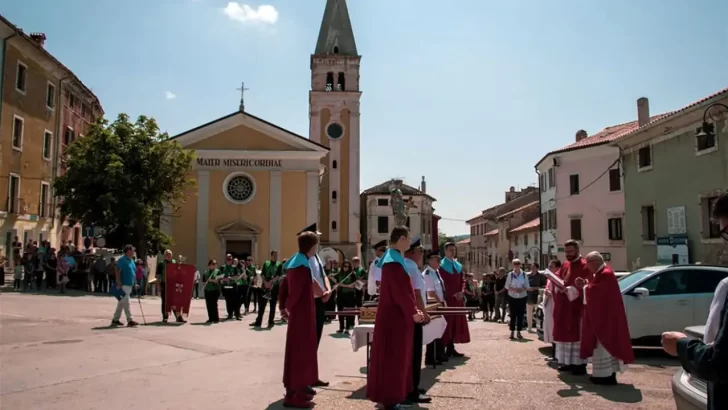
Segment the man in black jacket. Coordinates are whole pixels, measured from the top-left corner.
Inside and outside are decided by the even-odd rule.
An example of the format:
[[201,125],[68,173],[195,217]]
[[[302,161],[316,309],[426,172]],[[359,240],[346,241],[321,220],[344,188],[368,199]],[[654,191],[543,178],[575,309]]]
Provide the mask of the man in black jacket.
[[[685,334],[678,332],[667,332],[662,334],[662,344],[665,351],[674,356],[678,356],[685,371],[706,381],[708,385],[707,398],[708,410],[728,409],[728,354],[728,331],[727,327],[728,321],[728,300],[724,303],[721,313],[720,327],[713,343],[707,345],[701,341],[695,340],[689,340]],[[719,223],[721,237],[728,242],[728,192],[716,199],[713,209],[713,218]]]

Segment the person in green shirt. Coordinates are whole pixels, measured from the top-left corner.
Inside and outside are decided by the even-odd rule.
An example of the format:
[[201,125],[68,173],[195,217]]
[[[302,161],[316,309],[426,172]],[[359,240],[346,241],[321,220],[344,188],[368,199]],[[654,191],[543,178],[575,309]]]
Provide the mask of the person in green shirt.
[[[161,298],[161,309],[164,323],[168,322],[169,312],[166,308],[166,292],[165,273],[167,264],[175,264],[176,262],[173,258],[173,254],[171,248],[164,251],[164,258],[158,263],[155,276],[159,285],[159,291]],[[186,322],[179,311],[175,311],[174,314],[178,323],[184,323]]]
[[355,289],[356,296],[355,305],[357,307],[363,307],[364,291],[363,285],[367,283],[368,279],[367,271],[361,267],[361,261],[359,257],[353,257],[352,260],[352,267],[355,272],[356,280],[360,282],[362,287],[359,289]]
[[239,310],[236,311],[238,296],[236,283],[239,278],[241,273],[237,266],[233,265],[233,258],[231,254],[226,254],[225,265],[220,268],[219,273],[223,276],[220,280],[222,287],[222,292],[225,299],[226,305],[227,316],[226,320],[231,320],[235,315],[235,320],[241,321]]
[[216,260],[213,259],[208,262],[208,270],[203,274],[204,291],[204,295],[208,316],[208,321],[205,323],[219,323],[218,299],[219,300],[220,287],[218,279],[219,273]]
[[[356,292],[355,283],[357,279],[356,272],[352,269],[352,265],[348,260],[344,260],[341,268],[336,274],[336,283],[338,284],[337,293],[337,309],[340,313],[347,308],[352,308],[356,306]],[[354,328],[354,316],[347,316],[339,315],[339,329],[336,333],[342,333],[349,335],[350,330]]]
[[257,319],[249,326],[261,327],[267,304],[270,304],[270,310],[268,318],[268,328],[274,327],[274,322],[277,302],[280,279],[283,274],[283,266],[278,260],[278,252],[274,249],[270,254],[270,259],[264,263],[261,273],[263,280],[262,294],[258,294],[258,310]]
[[248,315],[248,308],[249,304],[245,302],[248,297],[249,299],[250,289],[250,279],[249,274],[247,270],[246,265],[244,260],[240,260],[234,259],[238,263],[234,263],[238,268],[241,273],[240,277],[237,282],[237,286],[238,296],[236,312],[240,312],[244,306],[245,309],[242,315]]

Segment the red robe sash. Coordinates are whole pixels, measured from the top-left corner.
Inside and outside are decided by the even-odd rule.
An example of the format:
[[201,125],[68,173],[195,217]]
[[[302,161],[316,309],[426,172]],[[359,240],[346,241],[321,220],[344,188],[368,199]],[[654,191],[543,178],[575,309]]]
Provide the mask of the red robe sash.
[[289,313],[284,359],[283,383],[285,388],[291,391],[298,391],[314,384],[318,379],[317,338],[314,301],[311,274],[309,269],[305,265],[286,271],[287,290],[285,299],[286,307]]
[[367,398],[374,402],[387,406],[393,406],[404,401],[407,395],[412,389],[412,363],[414,328],[414,321],[413,317],[417,312],[414,292],[409,275],[401,264],[393,262],[383,264],[381,275],[380,293],[375,321],[375,327],[370,356],[370,362],[367,377]]
[[562,289],[558,289],[554,294],[554,321],[553,340],[558,343],[572,343],[579,342],[581,337],[581,322],[583,307],[583,290],[574,285],[576,278],[580,278],[591,281],[593,276],[587,267],[585,259],[580,257],[579,259],[564,262],[559,272],[559,276],[564,282],[564,287],[573,286],[579,290],[579,297],[573,301],[569,301],[566,292]]
[[580,348],[580,356],[584,359],[591,357],[598,341],[607,351],[610,355],[626,363],[634,363],[634,355],[622,295],[614,271],[606,265],[603,270],[595,275],[593,280],[585,287],[586,303],[584,311]]
[[[451,342],[458,344],[470,343],[469,327],[467,318],[465,314],[462,315],[445,315],[447,325],[446,329],[441,339],[444,346],[446,346]],[[459,292],[464,292],[465,288],[466,282],[462,273],[450,273],[440,267],[438,271],[445,288],[445,301],[448,307],[465,307],[465,299],[457,300],[455,294]]]
[[178,312],[183,315],[189,316],[190,307],[194,284],[195,273],[197,269],[194,265],[186,264],[167,263],[165,271],[165,302],[164,311],[167,313],[174,312]]

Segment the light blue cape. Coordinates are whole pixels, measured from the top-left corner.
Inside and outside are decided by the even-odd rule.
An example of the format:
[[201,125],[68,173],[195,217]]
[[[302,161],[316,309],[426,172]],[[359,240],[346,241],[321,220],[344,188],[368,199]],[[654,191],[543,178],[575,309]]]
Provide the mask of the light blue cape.
[[394,249],[388,249],[377,264],[377,268],[382,268],[383,265],[389,263],[397,263],[401,265],[406,272],[407,270],[404,259],[401,253]]
[[292,258],[289,259],[284,267],[285,270],[297,268],[303,266],[310,270],[309,258],[305,255],[299,252],[295,254]]
[[447,258],[444,258],[440,265],[444,271],[445,271],[450,274],[456,274],[454,273],[460,274],[462,271],[462,266],[458,261],[454,261]]

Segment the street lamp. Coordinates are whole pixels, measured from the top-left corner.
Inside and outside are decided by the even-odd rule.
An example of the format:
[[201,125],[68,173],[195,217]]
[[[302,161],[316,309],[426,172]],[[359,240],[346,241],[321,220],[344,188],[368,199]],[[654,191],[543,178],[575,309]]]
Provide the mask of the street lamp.
[[715,138],[714,129],[714,125],[707,122],[707,119],[711,110],[716,107],[720,107],[724,108],[728,111],[728,105],[721,103],[713,103],[706,108],[704,112],[703,117],[702,125],[696,136],[696,137],[701,138]]

